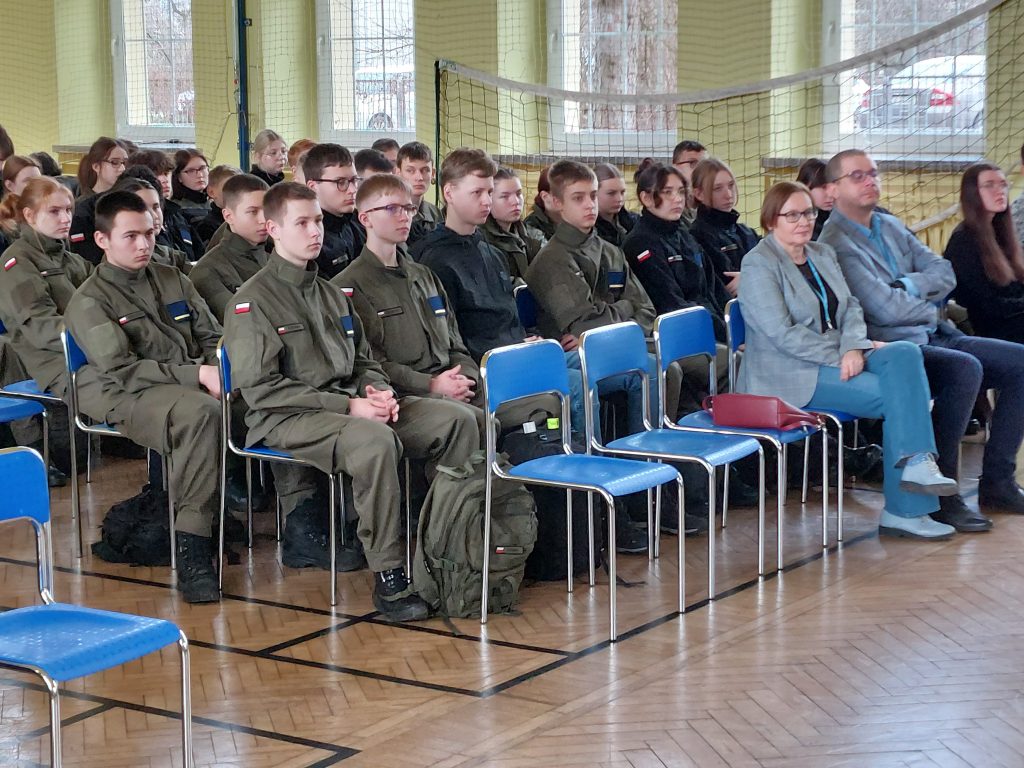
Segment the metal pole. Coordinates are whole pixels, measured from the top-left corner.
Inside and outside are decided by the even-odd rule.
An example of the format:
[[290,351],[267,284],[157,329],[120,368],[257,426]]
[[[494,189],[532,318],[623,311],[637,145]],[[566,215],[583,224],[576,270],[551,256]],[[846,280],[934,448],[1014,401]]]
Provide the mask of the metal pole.
[[246,0],[235,0],[236,24],[236,69],[237,91],[238,143],[240,166],[245,171],[249,166],[250,147],[249,134],[249,97],[247,29],[252,26],[252,19],[247,16],[246,9]]
[[[441,154],[441,64],[440,60],[435,60],[434,65],[434,87],[435,109],[435,146],[434,151],[435,167],[439,167],[442,159]],[[440,197],[440,185],[435,185],[435,205],[441,202]]]

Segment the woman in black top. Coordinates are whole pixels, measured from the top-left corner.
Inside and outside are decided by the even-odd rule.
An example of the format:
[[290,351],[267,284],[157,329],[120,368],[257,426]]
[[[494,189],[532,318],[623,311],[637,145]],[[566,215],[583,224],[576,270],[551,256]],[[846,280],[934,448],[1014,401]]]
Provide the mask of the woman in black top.
[[945,250],[945,255],[952,263],[957,279],[957,286],[953,295],[957,302],[967,309],[970,321],[977,335],[1024,343],[1024,257],[1009,210],[1008,182],[999,166],[988,163],[979,163],[969,167],[962,178],[960,200],[964,220],[954,231]]
[[623,241],[622,248],[633,271],[647,292],[659,314],[699,305],[704,306],[712,315],[717,340],[725,342],[724,307],[729,297],[702,248],[681,223],[689,192],[688,185],[682,173],[671,166],[646,159],[636,172],[637,194],[643,207],[637,223]]
[[206,216],[210,209],[211,201],[206,191],[209,181],[209,163],[203,154],[195,149],[187,148],[178,150],[174,157],[174,168],[171,179],[172,187],[171,200],[179,206],[190,222],[194,223]]
[[267,184],[271,186],[284,180],[284,170],[287,160],[287,145],[281,136],[271,129],[263,129],[254,138],[252,148],[254,162],[249,172],[263,179]]
[[823,227],[829,216],[834,205],[834,197],[831,192],[826,175],[826,162],[818,158],[808,158],[798,168],[796,181],[806,186],[809,190],[817,213],[812,234],[812,241],[817,241]]
[[548,177],[549,165],[541,171],[538,180],[537,193],[534,199],[532,213],[525,218],[523,223],[528,234],[535,239],[547,242],[554,236],[554,232],[560,220],[560,216],[555,211],[550,211],[545,204],[545,198],[550,196],[550,183]]
[[698,202],[696,220],[690,232],[712,260],[717,273],[731,296],[736,296],[739,288],[741,258],[759,242],[760,237],[749,227],[738,222],[739,214],[734,207],[737,201],[737,187],[734,175],[726,164],[714,158],[707,158],[699,162],[694,169],[692,178],[694,199]]
[[595,226],[598,237],[620,248],[639,217],[625,208],[626,183],[621,172],[615,165],[607,163],[598,163],[593,167],[599,183],[598,192],[598,218]]

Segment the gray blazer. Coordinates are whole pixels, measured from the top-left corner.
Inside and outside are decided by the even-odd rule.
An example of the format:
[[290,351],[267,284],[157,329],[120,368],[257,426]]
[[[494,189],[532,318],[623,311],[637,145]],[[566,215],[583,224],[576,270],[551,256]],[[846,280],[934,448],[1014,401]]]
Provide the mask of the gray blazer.
[[834,292],[838,301],[835,329],[825,332],[821,319],[820,299],[784,250],[770,234],[745,256],[742,263],[739,298],[746,329],[745,348],[737,386],[740,391],[761,395],[777,396],[797,407],[805,406],[813,398],[820,366],[838,366],[841,358],[848,350],[872,350],[859,302],[849,291],[832,248],[820,243],[807,243],[806,251],[822,278]]
[[[856,224],[834,208],[818,240],[835,250],[849,289],[861,303],[871,338],[882,341],[905,340],[924,345],[939,322],[938,306],[954,288],[957,283],[951,263],[930,250],[919,240],[894,216],[875,212],[873,216],[878,217],[882,235],[899,267],[900,274],[894,275],[887,260]],[[898,278],[904,278],[914,286],[915,297],[911,292],[889,286]]]

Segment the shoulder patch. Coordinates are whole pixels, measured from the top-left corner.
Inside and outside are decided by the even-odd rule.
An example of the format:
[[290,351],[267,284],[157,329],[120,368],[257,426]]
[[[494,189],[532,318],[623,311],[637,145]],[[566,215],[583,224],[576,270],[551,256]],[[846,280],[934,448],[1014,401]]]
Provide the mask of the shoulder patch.
[[15,266],[17,262],[16,257],[12,257],[5,261],[3,267],[4,271],[8,271]]
[[84,233],[70,233],[70,241],[73,243],[77,243],[82,242],[86,239]]
[[250,302],[242,302],[236,304],[234,308],[234,315],[249,313],[250,311]]
[[341,287],[341,290],[347,298],[352,298],[354,294],[354,287]]
[[645,250],[636,257],[639,264],[651,257],[652,256],[650,249]]

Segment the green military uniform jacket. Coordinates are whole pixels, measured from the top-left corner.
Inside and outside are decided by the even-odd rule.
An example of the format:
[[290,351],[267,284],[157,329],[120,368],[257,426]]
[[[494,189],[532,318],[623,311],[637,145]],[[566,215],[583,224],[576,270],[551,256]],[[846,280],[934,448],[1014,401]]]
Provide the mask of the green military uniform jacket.
[[374,253],[364,246],[360,256],[331,281],[350,297],[363,325],[372,355],[378,361],[399,395],[429,395],[432,376],[461,364],[461,374],[479,381],[479,369],[466,349],[440,280],[431,270],[399,252],[397,268],[386,267]]
[[234,295],[241,286],[267,263],[268,256],[262,244],[254,246],[242,237],[229,231],[217,246],[213,247],[203,255],[189,274],[189,278],[203,297],[218,320],[223,323],[226,307],[232,302]]
[[485,240],[505,254],[507,260],[510,273],[517,282],[523,282],[528,267],[544,245],[545,241],[536,239],[530,235],[522,222],[517,222],[507,231],[503,229],[493,217],[490,215],[480,230]]
[[226,312],[224,339],[232,361],[233,383],[250,409],[246,415],[249,446],[265,439],[278,425],[295,415],[320,410],[347,415],[350,397],[364,396],[367,383],[380,390],[391,387],[380,365],[373,359],[361,325],[350,302],[341,289],[318,277],[315,263],[310,263],[305,269],[292,264],[274,252],[265,266],[241,287]]
[[[150,262],[143,270],[131,271],[113,266],[104,259],[72,298],[65,313],[65,323],[89,361],[82,370],[94,373],[97,381],[88,385],[80,381],[79,394],[81,408],[91,417],[117,423],[126,421],[132,410],[136,396],[153,386],[172,385],[199,390],[199,365],[216,365],[216,348],[222,329],[188,278],[175,268]],[[174,402],[170,400],[146,420],[148,433],[137,435],[135,439],[142,444],[159,445],[165,442],[165,423]]]
[[431,231],[442,225],[444,220],[440,211],[436,206],[429,202],[423,197],[413,218],[413,223],[421,223],[425,224],[428,230]]
[[0,271],[0,316],[6,327],[12,346],[29,374],[41,388],[64,397],[67,385],[66,368],[60,338],[63,315],[73,294],[93,270],[93,266],[78,255],[67,249],[65,242],[46,237],[28,227],[23,227],[21,236],[5,251],[0,261],[3,267]]
[[174,267],[184,274],[189,274],[192,268],[192,264],[188,260],[187,255],[182,251],[161,243],[156,243],[152,257],[152,261],[155,263]]
[[650,336],[656,314],[653,304],[629,268],[622,250],[600,239],[594,230],[587,233],[563,222],[556,228],[554,236],[542,249],[527,271],[526,281],[538,302],[538,324],[543,335],[556,339],[567,333],[578,336],[589,329],[630,320],[637,322]]

